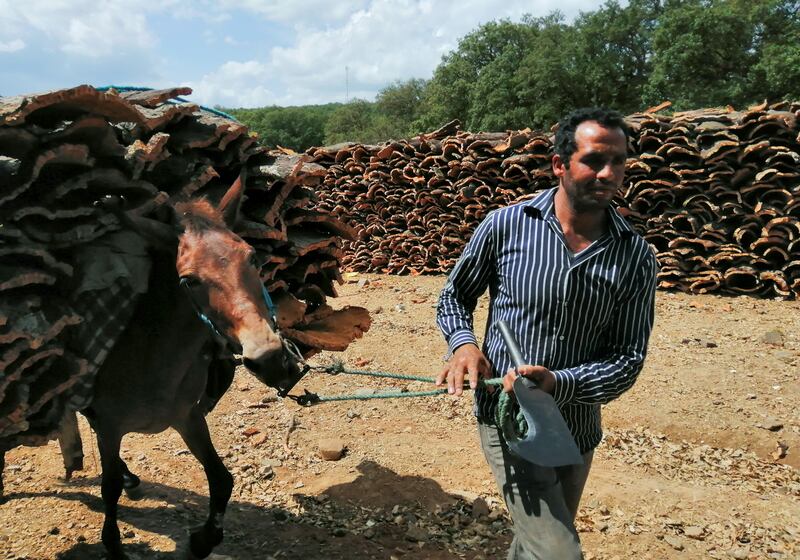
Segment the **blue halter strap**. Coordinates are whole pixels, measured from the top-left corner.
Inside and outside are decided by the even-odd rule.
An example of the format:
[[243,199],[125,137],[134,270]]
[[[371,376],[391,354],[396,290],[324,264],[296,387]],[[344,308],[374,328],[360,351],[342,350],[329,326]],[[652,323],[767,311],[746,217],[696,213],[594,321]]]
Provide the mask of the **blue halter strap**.
[[268,291],[262,283],[262,290],[263,298],[268,309],[273,329],[277,333],[278,329],[277,316],[277,309],[268,292]]
[[[181,277],[180,284],[185,290],[198,316],[203,323],[207,325],[212,332],[221,339],[225,338],[212,321],[203,311],[193,298],[186,279]],[[277,309],[265,286],[262,283],[262,295],[268,310],[270,323],[274,332],[278,335]]]

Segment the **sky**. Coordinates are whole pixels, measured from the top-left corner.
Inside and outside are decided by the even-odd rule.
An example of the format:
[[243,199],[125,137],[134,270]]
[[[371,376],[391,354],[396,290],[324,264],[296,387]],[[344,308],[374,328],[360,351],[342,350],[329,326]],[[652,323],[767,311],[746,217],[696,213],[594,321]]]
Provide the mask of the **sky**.
[[138,0],[0,0],[0,95],[7,96],[48,91],[82,84],[151,87],[190,86],[194,93],[187,98],[205,106],[239,107],[284,106],[343,102],[357,98],[371,100],[388,84],[413,78],[429,79],[444,55],[457,48],[459,39],[485,22],[504,18],[518,22],[526,12],[538,18],[558,9],[570,22],[579,12],[597,9],[602,2],[591,0],[162,0],[152,2]]

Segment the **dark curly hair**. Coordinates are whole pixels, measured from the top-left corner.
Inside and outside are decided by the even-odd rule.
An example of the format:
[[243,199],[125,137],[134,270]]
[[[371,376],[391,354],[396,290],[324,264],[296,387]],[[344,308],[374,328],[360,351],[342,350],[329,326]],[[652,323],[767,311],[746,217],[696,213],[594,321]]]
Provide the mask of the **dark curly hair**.
[[561,158],[565,167],[569,169],[569,161],[571,156],[577,149],[575,134],[577,127],[582,123],[588,121],[595,121],[607,128],[618,128],[622,130],[627,141],[629,134],[629,130],[623,119],[622,115],[616,111],[597,107],[578,109],[565,116],[559,121],[555,136],[553,149]]

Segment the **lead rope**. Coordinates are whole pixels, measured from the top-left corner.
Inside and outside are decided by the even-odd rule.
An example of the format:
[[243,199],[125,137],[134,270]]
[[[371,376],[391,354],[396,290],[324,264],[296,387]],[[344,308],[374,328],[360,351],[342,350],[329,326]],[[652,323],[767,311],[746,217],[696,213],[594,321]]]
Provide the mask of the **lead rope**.
[[[287,337],[281,336],[277,319],[277,309],[266,287],[262,283],[262,295],[268,310],[273,329],[278,336],[284,348],[303,368],[298,377],[298,381],[309,371],[321,371],[332,374],[346,374],[432,383],[436,380],[431,377],[409,375],[389,372],[347,369],[341,361],[335,361],[331,366],[313,366],[308,363],[295,343]],[[394,391],[361,395],[349,394],[330,396],[320,396],[307,390],[302,395],[280,394],[296,401],[299,405],[308,406],[324,402],[334,402],[338,401],[420,397],[433,396],[447,393],[447,389],[440,388],[426,391]],[[517,439],[524,437],[527,431],[527,423],[521,411],[513,418],[513,401],[508,393],[501,392],[495,414],[495,422],[504,433]],[[482,379],[478,380],[478,387],[497,386],[502,385],[502,378]],[[219,334],[216,328],[195,304],[198,315],[215,333]],[[469,389],[469,385],[465,384],[464,389]]]
[[[351,400],[359,400],[420,397],[433,396],[447,393],[447,389],[441,388],[427,391],[394,391],[362,395],[354,394],[348,394],[329,396],[321,396],[306,390],[303,395],[286,395],[302,406],[310,406],[318,403]],[[495,422],[507,437],[511,436],[518,440],[527,434],[527,423],[521,411],[513,415],[514,401],[509,393],[501,392],[495,412]],[[308,370],[320,371],[335,375],[342,374],[359,375],[373,377],[435,383],[435,379],[430,377],[410,375],[381,371],[359,370],[346,368],[340,360],[328,366],[311,366],[303,360],[301,361]],[[502,378],[482,379],[478,380],[478,387],[497,386],[502,386]],[[465,384],[464,389],[469,389],[469,385]]]

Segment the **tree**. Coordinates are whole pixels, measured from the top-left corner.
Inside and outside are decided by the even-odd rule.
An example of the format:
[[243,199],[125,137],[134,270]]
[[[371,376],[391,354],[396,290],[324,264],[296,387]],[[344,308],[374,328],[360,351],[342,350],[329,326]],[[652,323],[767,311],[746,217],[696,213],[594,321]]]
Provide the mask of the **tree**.
[[755,20],[755,35],[754,44],[756,52],[756,61],[748,74],[750,86],[749,94],[752,99],[800,99],[800,1],[772,0],[753,4],[749,7],[753,10],[751,17]]
[[340,106],[331,114],[325,126],[325,144],[332,144],[351,141],[368,142],[383,140],[382,138],[371,138],[370,133],[373,123],[374,105],[366,100],[354,99],[348,103]]
[[324,142],[325,134],[325,124],[330,116],[341,104],[336,103],[325,105],[313,105],[297,107],[269,107],[257,109],[227,109],[226,111],[248,126],[252,132],[256,132],[263,143],[270,146],[282,146],[298,151],[303,151],[312,146],[319,146]]
[[[469,125],[471,104],[475,97],[475,87],[483,70],[510,49],[519,51],[524,49],[529,37],[528,23],[514,23],[508,20],[501,20],[483,25],[460,40],[457,49],[443,57],[424,93],[421,114],[417,121],[417,128],[429,130],[437,128],[448,121],[458,118],[465,125]],[[511,77],[507,75],[499,76],[499,72],[495,71],[495,75],[507,80]],[[507,61],[511,54],[505,54]]]
[[420,131],[415,128],[414,124],[421,110],[422,98],[427,84],[426,80],[412,78],[404,82],[398,81],[381,90],[376,98],[376,107],[377,114],[376,119],[384,123],[375,122],[376,130],[386,128],[388,133],[386,138],[393,137],[397,138],[411,136]]
[[608,106],[625,113],[635,112],[642,109],[644,92],[651,71],[652,47],[652,36],[661,8],[661,0],[632,0],[624,8],[615,0],[611,0],[595,12],[582,13],[576,20],[573,26],[576,34],[575,46],[576,52],[576,71],[580,76],[585,97],[580,104],[590,106]]

